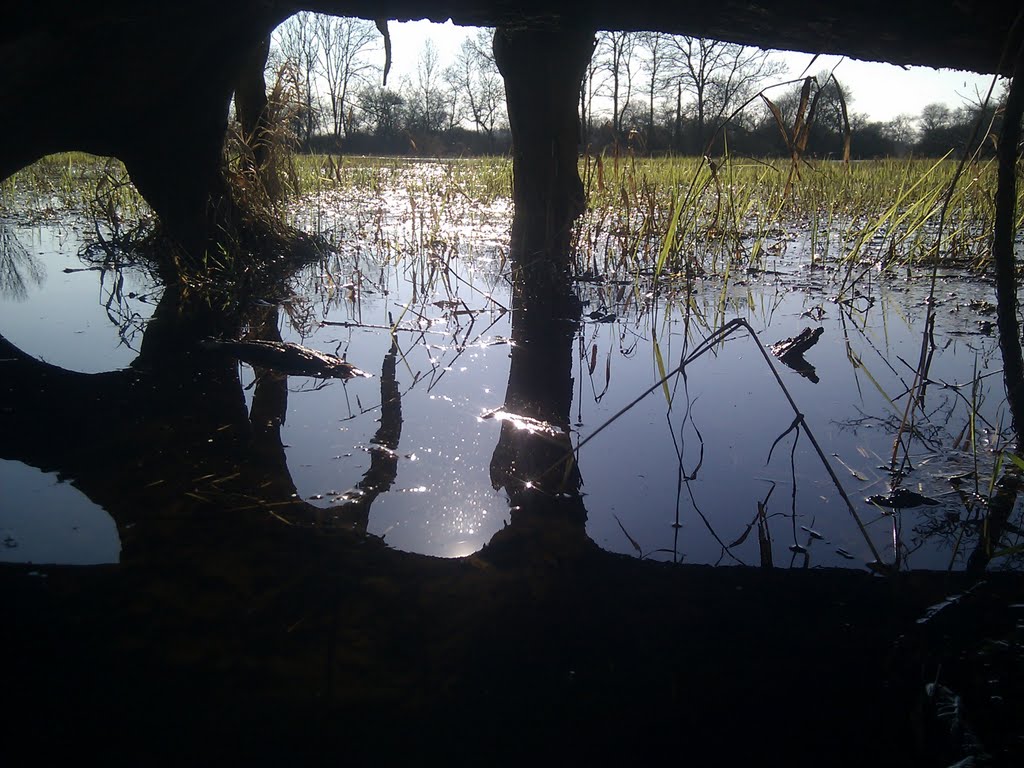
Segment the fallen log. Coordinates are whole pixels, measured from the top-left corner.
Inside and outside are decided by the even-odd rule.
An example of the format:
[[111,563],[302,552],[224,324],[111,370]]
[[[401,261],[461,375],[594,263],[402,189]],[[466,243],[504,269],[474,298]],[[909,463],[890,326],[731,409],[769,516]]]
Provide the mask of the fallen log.
[[201,348],[223,352],[255,367],[264,368],[288,375],[307,376],[321,378],[336,378],[345,380],[356,377],[371,377],[371,375],[357,368],[340,357],[289,342],[266,341],[262,340],[240,341],[228,341],[209,339],[201,342]]

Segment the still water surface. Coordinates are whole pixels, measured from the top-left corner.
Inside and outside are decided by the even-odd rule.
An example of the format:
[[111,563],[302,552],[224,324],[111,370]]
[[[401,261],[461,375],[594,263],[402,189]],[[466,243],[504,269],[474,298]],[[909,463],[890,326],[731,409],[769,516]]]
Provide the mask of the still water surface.
[[[575,283],[584,314],[574,345],[572,443],[587,439],[645,391],[654,389],[578,450],[589,536],[603,548],[629,555],[691,563],[759,564],[767,557],[758,534],[770,539],[770,561],[777,567],[865,567],[877,557],[905,568],[944,569],[962,564],[976,542],[977,512],[970,495],[985,493],[1006,415],[988,282],[952,272],[939,274],[929,385],[908,450],[912,470],[902,485],[938,503],[891,512],[866,500],[890,490],[888,466],[921,349],[929,284],[869,269],[856,287],[839,295],[836,272],[809,268],[799,237],[781,240],[764,272],[698,279],[692,293],[646,285],[644,279]],[[297,221],[334,239],[339,253],[295,276],[286,295],[266,297],[283,339],[346,357],[375,378],[339,381],[290,376],[280,435],[295,492],[331,519],[370,470],[381,413],[380,375],[395,324],[402,421],[394,482],[371,501],[366,529],[396,549],[446,557],[465,556],[479,549],[509,521],[509,499],[492,486],[489,470],[501,423],[488,415],[503,405],[509,369],[512,299],[506,262],[508,209],[480,209],[438,241],[397,201],[390,212],[375,208],[377,235],[367,236],[366,205],[322,199],[296,212]],[[21,286],[0,296],[0,333],[21,350],[54,365],[88,374],[125,369],[134,361],[161,290],[142,270],[94,271],[78,257],[90,230],[67,223],[10,223],[7,232],[20,244]],[[5,457],[0,463],[0,560],[76,563],[117,562],[120,551],[119,532],[107,512],[60,475]],[[790,430],[795,415],[758,348],[820,325],[823,339],[806,354],[817,382],[771,359],[855,507],[851,514],[803,430]],[[760,339],[738,332],[658,387],[657,382],[715,328],[736,317],[747,320]],[[253,368],[238,364],[238,387],[251,410],[257,382]],[[954,488],[948,478],[970,472],[975,475]],[[390,234],[381,248],[381,221]]]

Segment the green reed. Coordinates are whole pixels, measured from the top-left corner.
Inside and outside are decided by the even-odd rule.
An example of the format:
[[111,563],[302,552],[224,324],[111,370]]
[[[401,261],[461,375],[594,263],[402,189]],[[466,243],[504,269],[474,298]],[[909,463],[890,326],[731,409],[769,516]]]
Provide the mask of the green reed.
[[939,213],[956,166],[953,160],[882,160],[851,163],[815,161],[808,165],[786,195],[788,161],[765,161],[729,156],[720,159],[611,157],[584,158],[583,173],[589,196],[589,211],[582,223],[580,264],[586,268],[607,270],[654,268],[659,275],[723,274],[738,266],[756,267],[784,232],[806,237],[810,257],[850,268],[862,263],[910,269],[940,261],[983,271],[989,262],[988,239],[992,221],[995,168],[989,161],[975,162],[952,194],[942,243],[934,242]]
[[109,224],[113,230],[119,228],[122,222],[135,221],[151,215],[150,209],[133,185],[123,164],[114,159],[77,152],[71,152],[46,156],[0,183],[0,215],[24,219],[49,219],[69,215],[84,215]]
[[[727,275],[737,268],[762,269],[768,258],[796,240],[811,261],[847,269],[844,285],[856,283],[859,265],[908,270],[941,262],[983,271],[989,264],[989,237],[994,211],[995,168],[989,160],[972,162],[951,195],[941,242],[935,242],[939,213],[956,166],[953,160],[894,159],[856,162],[808,161],[787,195],[789,160],[761,160],[730,155],[718,158],[644,158],[621,154],[581,157],[580,168],[589,207],[577,225],[573,256],[577,270],[625,278],[651,274],[663,282],[709,274]],[[375,231],[379,250],[390,255],[441,248],[453,226],[475,223],[482,207],[511,200],[512,164],[508,157],[431,160],[297,154],[289,161],[286,219],[303,210],[302,227],[319,230],[327,212],[355,204],[360,228]],[[89,213],[115,224],[150,213],[119,162],[76,152],[46,157],[0,184],[0,210],[6,215],[59,216],[69,212]],[[384,219],[394,215],[393,197],[401,194],[408,226],[397,236]]]

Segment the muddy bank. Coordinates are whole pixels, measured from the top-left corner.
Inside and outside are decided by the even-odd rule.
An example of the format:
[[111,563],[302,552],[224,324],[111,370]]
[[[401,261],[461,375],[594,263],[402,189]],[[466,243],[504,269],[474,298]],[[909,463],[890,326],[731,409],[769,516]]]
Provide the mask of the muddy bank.
[[[196,535],[223,548],[219,556],[164,563],[87,568],[7,566],[0,569],[0,592],[4,607],[5,691],[14,711],[4,717],[4,741],[40,755],[69,748],[111,760],[289,759],[299,763],[393,764],[399,761],[510,764],[526,759],[631,760],[669,755],[707,765],[748,764],[755,760],[791,765],[942,764],[956,757],[921,708],[925,681],[974,674],[970,660],[981,643],[1012,633],[1014,615],[1006,606],[1024,599],[1020,577],[993,575],[965,601],[920,624],[929,606],[968,586],[960,574],[912,573],[885,579],[860,572],[676,566],[627,559],[584,544],[557,547],[514,529],[475,557],[444,560],[396,552],[362,537],[317,535],[306,529],[268,526],[260,542],[212,524]],[[1001,761],[1021,746],[1006,736],[996,745]],[[982,731],[1000,726],[989,705]],[[1001,711],[1021,708],[1016,696]]]

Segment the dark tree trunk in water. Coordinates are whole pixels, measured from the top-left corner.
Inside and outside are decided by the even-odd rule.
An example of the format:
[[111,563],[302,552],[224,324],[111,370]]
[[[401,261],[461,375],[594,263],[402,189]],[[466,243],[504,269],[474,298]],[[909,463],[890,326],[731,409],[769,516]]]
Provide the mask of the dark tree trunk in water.
[[[1017,317],[1017,286],[1014,248],[1016,211],[1016,178],[1024,101],[1024,46],[1018,53],[1004,113],[997,151],[998,163],[998,182],[993,243],[993,259],[995,264],[999,342],[1004,365],[1004,381],[1018,453],[1024,450],[1024,362],[1022,358],[1021,333]],[[1000,542],[1022,486],[1021,471],[1008,461],[989,501],[987,514],[978,544],[968,559],[967,572],[981,575],[985,570]]]
[[[567,270],[570,236],[573,223],[585,208],[584,193],[578,170],[578,145],[580,134],[578,100],[585,70],[593,51],[595,34],[590,29],[552,26],[516,27],[497,27],[494,38],[495,59],[505,82],[507,104],[513,143],[513,195],[516,214],[512,230],[511,253],[515,269],[525,272],[529,286],[542,289],[546,281],[558,283]],[[543,300],[544,296],[528,296],[528,301]]]
[[247,228],[253,229],[253,218],[233,194],[225,173],[223,151],[227,127],[227,114],[232,95],[236,94],[236,108],[245,133],[253,143],[255,171],[263,175],[267,158],[266,129],[266,97],[263,73],[269,49],[269,38],[260,37],[256,44],[234,50],[229,60],[219,70],[198,74],[179,91],[168,93],[148,121],[144,138],[126,147],[120,155],[136,187],[158,216],[164,233],[178,245],[187,264],[201,264],[206,251],[217,252],[224,246],[245,238]]
[[236,116],[240,124],[244,140],[252,151],[253,171],[261,172],[266,165],[268,152],[267,115],[268,104],[264,73],[269,53],[270,40],[268,36],[260,41],[250,52],[243,64],[235,91],[235,104]]
[[191,119],[172,126],[153,127],[153,143],[161,149],[142,148],[136,153],[132,147],[122,158],[133,183],[158,216],[165,232],[191,256],[201,256],[206,247],[211,209],[227,198],[228,192],[221,166],[223,141],[226,128],[223,105],[206,104],[204,109],[193,103]]
[[578,148],[581,127],[578,112],[584,74],[594,48],[593,30],[546,27],[498,27],[494,39],[495,59],[504,78],[514,153],[514,215],[511,249],[514,283],[513,346],[504,409],[511,416],[504,421],[490,467],[492,485],[508,492],[512,523],[492,540],[486,551],[491,558],[513,553],[518,557],[556,552],[561,557],[589,550],[593,546],[585,532],[586,513],[580,493],[581,478],[574,461],[568,419],[573,397],[572,346],[581,313],[569,282],[569,251],[573,223],[585,208],[584,189],[578,173]]
[[1014,252],[1014,232],[1018,151],[1021,138],[1021,121],[1024,110],[1024,51],[1019,51],[1005,109],[998,147],[998,187],[996,197],[996,215],[994,228],[993,257],[995,263],[997,302],[997,321],[1000,346],[1004,364],[1004,379],[1018,450],[1024,450],[1024,361],[1022,357],[1020,328],[1017,319],[1017,288]]

